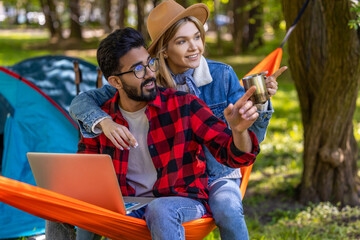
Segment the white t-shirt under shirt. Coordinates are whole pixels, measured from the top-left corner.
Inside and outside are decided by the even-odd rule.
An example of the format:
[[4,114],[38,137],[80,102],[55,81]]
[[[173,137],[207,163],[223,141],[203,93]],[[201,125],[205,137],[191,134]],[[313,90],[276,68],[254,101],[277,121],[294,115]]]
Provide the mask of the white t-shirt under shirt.
[[145,114],[146,107],[135,112],[128,112],[124,110],[119,107],[120,110],[123,116],[128,123],[130,131],[137,141],[138,145],[136,148],[130,148],[127,174],[126,178],[129,185],[135,189],[136,196],[147,197],[153,197],[152,189],[154,184],[157,179],[157,173],[152,161],[150,154],[148,149],[147,138],[149,127],[149,122]]

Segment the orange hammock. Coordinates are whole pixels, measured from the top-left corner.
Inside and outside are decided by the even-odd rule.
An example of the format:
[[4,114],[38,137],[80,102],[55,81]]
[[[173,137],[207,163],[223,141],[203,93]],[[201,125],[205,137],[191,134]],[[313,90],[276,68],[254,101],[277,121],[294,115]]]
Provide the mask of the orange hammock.
[[[0,201],[39,217],[49,220],[59,222],[64,222],[87,230],[112,239],[151,239],[150,233],[144,220],[127,216],[69,197],[44,189],[4,177],[0,176]],[[190,222],[184,223],[186,240],[196,240],[205,238],[215,227],[214,219],[209,217],[195,220]],[[264,71],[268,71],[270,75],[279,68],[282,55],[282,49],[278,48],[268,56],[252,70],[247,75]],[[240,187],[242,195],[244,197],[252,166],[241,168],[242,178],[242,182]]]

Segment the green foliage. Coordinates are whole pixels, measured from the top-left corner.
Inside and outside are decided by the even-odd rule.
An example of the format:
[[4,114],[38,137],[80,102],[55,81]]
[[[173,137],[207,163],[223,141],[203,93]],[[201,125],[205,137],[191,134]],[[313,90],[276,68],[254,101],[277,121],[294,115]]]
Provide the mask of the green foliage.
[[360,25],[360,5],[358,1],[352,1],[353,8],[352,6],[351,11],[355,13],[355,19],[350,20],[348,24],[351,29],[353,29],[353,27],[357,31]]
[[278,28],[279,28],[279,25],[275,25],[278,24],[284,19],[282,11],[281,1],[275,0],[263,0],[264,2],[265,9],[264,10],[264,22],[266,22],[270,23],[273,27]]

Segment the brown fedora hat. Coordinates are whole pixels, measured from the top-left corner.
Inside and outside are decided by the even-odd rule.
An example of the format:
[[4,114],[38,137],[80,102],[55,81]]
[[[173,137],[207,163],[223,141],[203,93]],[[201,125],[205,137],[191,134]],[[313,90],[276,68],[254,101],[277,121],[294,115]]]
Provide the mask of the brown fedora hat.
[[204,4],[200,3],[192,5],[186,9],[176,2],[172,0],[168,0],[163,2],[154,8],[150,13],[147,20],[147,26],[148,32],[152,41],[151,45],[150,45],[148,49],[149,53],[158,41],[163,34],[175,23],[179,20],[185,17],[190,16],[198,18],[204,25],[209,15],[209,8]]

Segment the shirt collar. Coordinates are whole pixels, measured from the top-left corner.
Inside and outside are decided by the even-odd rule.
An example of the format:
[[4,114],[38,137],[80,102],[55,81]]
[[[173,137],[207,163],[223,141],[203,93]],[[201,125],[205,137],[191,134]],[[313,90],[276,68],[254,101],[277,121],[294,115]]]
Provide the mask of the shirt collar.
[[161,108],[161,102],[162,104],[161,96],[161,92],[159,88],[157,86],[157,95],[155,99],[155,100],[148,102],[148,105],[153,106],[159,108]]

